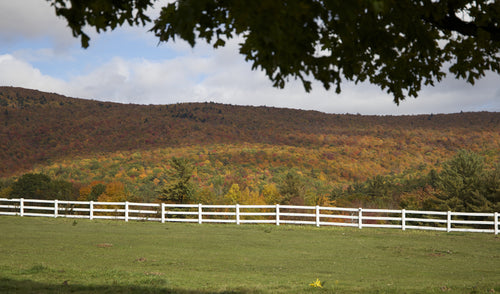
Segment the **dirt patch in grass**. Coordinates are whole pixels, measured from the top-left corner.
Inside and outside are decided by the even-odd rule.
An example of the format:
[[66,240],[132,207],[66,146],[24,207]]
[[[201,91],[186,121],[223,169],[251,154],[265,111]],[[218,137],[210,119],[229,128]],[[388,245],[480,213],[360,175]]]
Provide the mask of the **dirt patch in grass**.
[[102,243],[95,245],[99,248],[106,248],[113,247],[113,244],[107,243]]

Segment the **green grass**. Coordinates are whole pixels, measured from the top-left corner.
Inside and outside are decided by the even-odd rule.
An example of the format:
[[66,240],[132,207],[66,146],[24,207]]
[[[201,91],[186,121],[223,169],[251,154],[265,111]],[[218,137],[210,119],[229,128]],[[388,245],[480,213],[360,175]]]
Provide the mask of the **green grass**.
[[[498,237],[491,234],[471,233],[442,233],[388,229],[322,228],[294,226],[250,225],[222,225],[108,221],[99,221],[19,217],[0,217],[0,293],[264,293],[443,293],[484,293],[500,291],[500,245]],[[314,288],[308,285],[318,278],[324,283],[324,288]]]

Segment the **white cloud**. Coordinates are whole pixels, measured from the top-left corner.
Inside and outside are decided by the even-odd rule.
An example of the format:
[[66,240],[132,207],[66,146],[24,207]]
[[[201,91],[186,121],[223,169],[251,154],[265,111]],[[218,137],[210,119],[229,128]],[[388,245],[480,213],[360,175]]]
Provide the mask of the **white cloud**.
[[69,78],[65,81],[44,75],[29,63],[9,55],[3,55],[0,59],[0,84],[19,86],[60,93],[69,96],[127,103],[156,104],[167,104],[181,102],[211,101],[242,105],[261,105],[316,110],[332,113],[390,114],[446,113],[464,111],[500,111],[498,80],[497,75],[488,75],[474,87],[465,84],[450,77],[434,88],[424,89],[417,99],[410,98],[402,102],[398,108],[392,101],[392,96],[381,91],[375,86],[367,84],[344,84],[342,93],[338,95],[331,91],[325,91],[319,83],[314,83],[313,93],[306,93],[299,81],[292,81],[282,90],[273,88],[265,75],[259,71],[251,71],[250,65],[244,62],[242,57],[234,53],[234,48],[229,47],[211,52],[211,49],[202,48],[200,53],[196,48],[191,54],[170,59],[160,60],[135,59],[129,60],[116,57],[104,64]]
[[37,0],[17,0],[15,1],[1,1],[0,6],[0,43],[9,44],[28,39],[37,39],[42,40],[48,38],[53,44],[56,49],[60,51],[79,41],[72,37],[71,31],[66,25],[66,21],[56,16],[54,10],[47,1]]
[[[66,51],[70,47],[80,47],[80,39],[73,37],[71,30],[67,25],[66,19],[56,16],[55,10],[47,0],[6,0],[0,2],[0,45],[12,44],[29,40],[37,40],[40,42],[50,42],[56,52],[59,53]],[[151,22],[144,27],[131,27],[126,24],[117,30],[123,30],[140,38],[144,38],[144,32],[148,31],[152,24]],[[153,19],[158,16],[162,7],[173,1],[159,0],[155,2],[153,7],[148,10],[147,14]],[[83,31],[91,37],[90,46],[100,37],[93,28],[87,27]],[[147,34],[153,35],[151,32]]]
[[6,54],[7,55],[0,55],[0,85],[9,86],[13,86],[30,88],[53,92],[61,92],[65,90],[65,85],[63,81],[44,75],[37,69],[26,62],[15,58],[14,56]]

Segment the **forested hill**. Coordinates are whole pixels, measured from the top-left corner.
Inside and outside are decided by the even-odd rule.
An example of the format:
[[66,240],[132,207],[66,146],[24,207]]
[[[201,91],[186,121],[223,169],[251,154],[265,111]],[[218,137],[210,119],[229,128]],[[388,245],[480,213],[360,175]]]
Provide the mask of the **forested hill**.
[[[417,157],[433,150],[447,150],[470,149],[483,153],[499,152],[500,113],[481,112],[477,113],[437,114],[406,116],[370,116],[347,114],[328,114],[319,112],[267,107],[238,106],[213,103],[186,103],[170,105],[145,105],[123,104],[71,98],[56,94],[12,87],[0,87],[0,177],[9,177],[31,169],[35,165],[75,156],[88,156],[118,151],[147,150],[162,147],[173,147],[247,143],[310,148],[347,146],[358,146],[359,150],[352,154],[382,148],[391,148],[396,155],[411,147]],[[325,154],[326,158],[337,154]]]

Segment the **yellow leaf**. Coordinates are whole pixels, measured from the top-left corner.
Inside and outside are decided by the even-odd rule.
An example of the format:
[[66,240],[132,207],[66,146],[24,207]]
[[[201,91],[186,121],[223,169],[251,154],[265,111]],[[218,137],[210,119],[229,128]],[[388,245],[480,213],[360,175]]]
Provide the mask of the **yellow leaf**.
[[322,286],[321,282],[317,277],[316,281],[312,282],[314,283],[308,284],[313,287],[317,287],[322,288]]

